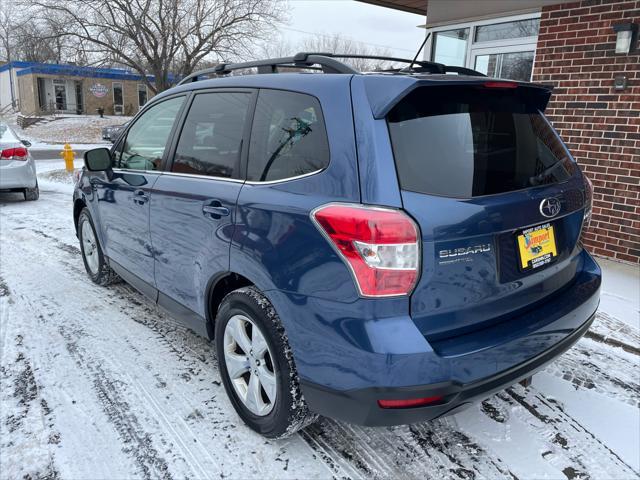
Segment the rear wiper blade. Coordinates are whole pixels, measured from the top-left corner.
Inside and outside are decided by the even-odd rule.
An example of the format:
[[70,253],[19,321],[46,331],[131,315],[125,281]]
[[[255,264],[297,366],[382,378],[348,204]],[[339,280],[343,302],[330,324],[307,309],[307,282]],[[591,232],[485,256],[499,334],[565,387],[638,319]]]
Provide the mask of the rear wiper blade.
[[546,177],[558,168],[558,166],[562,165],[567,158],[566,156],[560,159],[550,166],[545,169],[537,175],[533,176],[529,178],[529,184],[533,186],[539,185],[544,179]]

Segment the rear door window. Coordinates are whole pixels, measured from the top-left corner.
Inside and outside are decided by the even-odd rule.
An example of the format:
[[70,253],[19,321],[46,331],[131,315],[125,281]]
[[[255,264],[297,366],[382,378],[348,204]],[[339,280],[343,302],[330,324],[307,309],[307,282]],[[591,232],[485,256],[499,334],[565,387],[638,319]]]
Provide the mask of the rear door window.
[[261,90],[258,97],[252,128],[247,174],[247,181],[270,181],[286,179],[325,169],[329,162],[329,148],[324,121],[319,101],[310,95],[276,90]]
[[171,170],[172,172],[194,174],[227,178],[237,178],[239,171],[241,146],[248,108],[251,100],[251,92],[217,92],[197,94],[194,98],[182,129]]
[[387,120],[397,169],[402,189],[422,193],[461,198],[467,198],[502,193],[540,185],[565,181],[573,173],[575,166],[567,157],[562,143],[539,110],[533,97],[523,88],[494,88],[468,87],[428,87],[418,88],[409,94],[389,113]]

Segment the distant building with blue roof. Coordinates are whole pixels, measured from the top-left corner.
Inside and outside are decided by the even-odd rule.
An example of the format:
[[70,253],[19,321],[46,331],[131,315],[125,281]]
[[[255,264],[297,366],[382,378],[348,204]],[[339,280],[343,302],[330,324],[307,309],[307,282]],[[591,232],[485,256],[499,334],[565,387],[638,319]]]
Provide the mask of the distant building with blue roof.
[[[85,67],[68,64],[56,64],[18,61],[13,61],[0,65],[0,112],[9,111],[18,111],[25,115],[54,113],[96,114],[101,107],[107,115],[133,115],[146,103],[153,94],[140,74],[125,69],[113,68]],[[153,83],[154,77],[147,74],[147,79]]]

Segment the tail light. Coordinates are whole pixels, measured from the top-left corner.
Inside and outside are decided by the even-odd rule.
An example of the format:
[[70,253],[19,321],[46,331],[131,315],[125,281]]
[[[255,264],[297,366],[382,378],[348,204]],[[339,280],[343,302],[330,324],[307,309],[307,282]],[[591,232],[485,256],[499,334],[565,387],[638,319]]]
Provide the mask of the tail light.
[[18,160],[23,161],[27,160],[28,153],[26,148],[22,147],[17,147],[15,148],[10,148],[4,149],[0,151],[0,160]]
[[411,218],[402,211],[378,207],[342,204],[330,204],[316,209],[311,214],[313,220],[351,270],[360,294],[367,297],[377,297],[407,295],[411,293],[417,281],[420,261],[419,233],[417,227]]
[[584,181],[585,185],[585,206],[583,220],[583,229],[587,228],[589,227],[592,215],[593,201],[593,185],[591,181],[587,176],[583,174]]

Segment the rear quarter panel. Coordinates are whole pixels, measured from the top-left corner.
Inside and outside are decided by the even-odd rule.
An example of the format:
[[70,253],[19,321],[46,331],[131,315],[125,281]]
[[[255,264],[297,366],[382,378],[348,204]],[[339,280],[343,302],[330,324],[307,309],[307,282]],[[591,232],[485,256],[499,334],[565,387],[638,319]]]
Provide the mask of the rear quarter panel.
[[320,102],[325,121],[330,153],[330,163],[324,171],[306,177],[272,183],[244,183],[238,199],[237,218],[231,249],[230,270],[246,277],[263,291],[278,290],[299,294],[338,297],[344,300],[357,298],[357,293],[349,271],[311,221],[309,214],[315,207],[333,201],[360,202],[360,193],[358,181],[357,160],[349,84],[351,77],[346,75],[326,75],[323,79],[310,75],[305,83],[296,78],[292,83],[282,82],[278,88],[315,96]]

